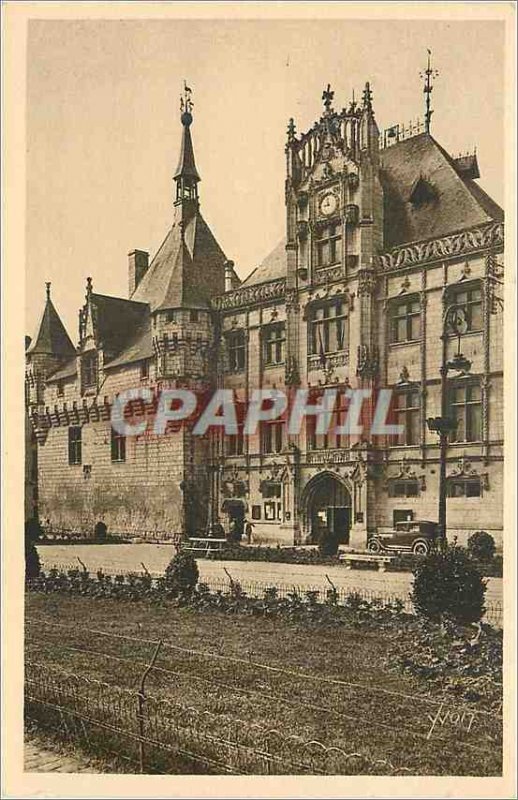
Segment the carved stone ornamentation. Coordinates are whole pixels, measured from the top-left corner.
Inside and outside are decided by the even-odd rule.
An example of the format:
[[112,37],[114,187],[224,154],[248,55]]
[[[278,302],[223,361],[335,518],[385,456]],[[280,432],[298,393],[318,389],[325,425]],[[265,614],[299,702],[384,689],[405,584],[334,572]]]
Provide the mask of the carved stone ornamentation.
[[357,368],[356,372],[358,376],[364,379],[372,378],[377,375],[379,368],[379,354],[377,346],[359,345],[357,352]]
[[449,479],[476,478],[480,478],[481,485],[485,490],[489,489],[488,474],[486,473],[479,473],[472,465],[471,461],[464,455],[459,458],[457,467],[453,469],[447,477]]
[[391,486],[396,482],[401,481],[415,481],[418,485],[419,491],[426,491],[426,483],[425,474],[423,473],[418,474],[411,464],[409,464],[405,456],[400,460],[399,471],[395,474],[387,476],[384,486],[386,490],[390,490]]
[[296,357],[292,355],[289,355],[286,361],[285,368],[285,384],[291,386],[300,384],[300,376],[299,372],[298,363]]
[[286,311],[288,312],[291,310],[296,310],[299,308],[297,291],[294,289],[285,289],[285,301]]
[[216,310],[226,310],[263,303],[283,298],[285,294],[286,284],[286,280],[283,278],[277,280],[261,284],[247,286],[228,292],[213,299],[212,304]]
[[376,285],[376,275],[374,269],[364,268],[358,271],[358,296],[363,296],[370,295],[374,292]]
[[380,267],[383,271],[391,271],[429,261],[458,256],[490,247],[503,246],[504,238],[504,226],[502,222],[488,224],[477,228],[426,242],[395,248],[389,253],[381,255],[378,260]]

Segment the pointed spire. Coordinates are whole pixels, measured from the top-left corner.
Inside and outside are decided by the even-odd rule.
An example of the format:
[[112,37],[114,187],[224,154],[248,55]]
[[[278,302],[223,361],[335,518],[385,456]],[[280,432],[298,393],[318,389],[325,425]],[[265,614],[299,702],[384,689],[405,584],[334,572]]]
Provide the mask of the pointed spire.
[[36,334],[32,339],[31,343],[27,350],[27,354],[39,354],[52,355],[61,358],[67,358],[75,355],[75,349],[61,320],[54,306],[50,297],[50,282],[46,282],[46,301],[43,313],[38,326]]
[[176,199],[178,201],[193,199],[197,199],[197,183],[201,180],[195,165],[194,151],[190,131],[190,127],[193,120],[192,111],[193,105],[191,97],[192,91],[184,81],[184,93],[180,101],[181,117],[181,121],[183,128],[181,148],[179,162],[174,177],[177,186]]

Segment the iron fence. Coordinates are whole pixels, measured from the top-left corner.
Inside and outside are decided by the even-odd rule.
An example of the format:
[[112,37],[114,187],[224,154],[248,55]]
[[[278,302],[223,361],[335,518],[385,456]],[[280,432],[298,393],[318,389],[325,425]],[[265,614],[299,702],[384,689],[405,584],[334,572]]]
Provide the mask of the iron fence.
[[[39,617],[26,622],[26,717],[94,747],[94,752],[118,753],[133,770],[152,772],[210,772],[240,774],[420,774],[423,762],[441,765],[441,754],[445,749],[468,767],[482,763],[491,774],[498,774],[502,736],[501,708],[483,710],[453,697],[396,692],[380,682],[355,683],[344,678],[301,670],[298,665],[264,663],[250,651],[247,656],[189,648],[175,642],[69,625]],[[501,686],[485,678],[472,678],[469,689],[501,700]],[[88,676],[64,670],[62,664],[88,671]],[[148,693],[147,680],[153,678],[153,693]],[[387,758],[375,757],[369,742],[376,741],[374,752]],[[360,740],[361,746],[344,747]],[[315,732],[325,731],[324,739]]]
[[299,735],[227,715],[197,708],[148,694],[142,686],[138,691],[124,688],[84,676],[55,670],[48,665],[27,660],[26,665],[26,718],[59,731],[68,738],[82,741],[88,748],[116,754],[130,765],[130,770],[144,773],[197,772],[268,775],[273,774],[353,775],[358,774],[410,774],[410,768],[394,765],[386,759],[373,759],[362,753],[327,744],[317,739],[306,740]]

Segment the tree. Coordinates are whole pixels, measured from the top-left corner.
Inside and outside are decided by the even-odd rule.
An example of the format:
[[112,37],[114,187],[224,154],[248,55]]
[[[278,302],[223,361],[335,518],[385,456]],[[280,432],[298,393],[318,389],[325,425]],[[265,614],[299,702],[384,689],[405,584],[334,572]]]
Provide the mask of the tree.
[[446,615],[462,623],[470,623],[479,621],[485,612],[484,599],[486,584],[476,567],[463,549],[455,545],[450,547],[444,552],[431,552],[414,571],[414,581],[411,595],[415,608],[419,614],[436,621],[442,621]]
[[476,560],[483,561],[491,561],[494,556],[496,547],[494,539],[489,533],[482,531],[477,531],[470,536],[467,543],[468,554]]

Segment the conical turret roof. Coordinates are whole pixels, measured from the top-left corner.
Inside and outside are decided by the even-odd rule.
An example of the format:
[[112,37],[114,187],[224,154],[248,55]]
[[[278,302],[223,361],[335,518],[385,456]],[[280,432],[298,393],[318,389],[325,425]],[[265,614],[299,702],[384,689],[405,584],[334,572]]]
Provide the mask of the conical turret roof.
[[52,355],[62,358],[69,358],[75,354],[75,348],[54,306],[50,297],[50,284],[47,284],[47,295],[45,307],[36,332],[26,352],[28,355],[37,354],[45,354]]
[[224,292],[224,267],[226,257],[202,216],[198,208],[193,209],[190,214],[186,214],[182,206],[178,205],[173,223],[144,277],[131,297],[133,301],[149,303],[152,312],[165,309],[182,307],[201,308],[207,307],[211,298]]

